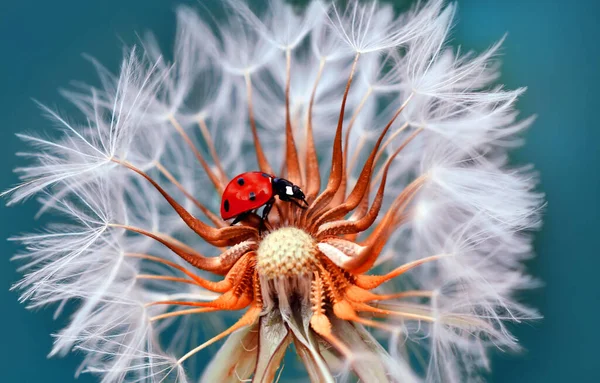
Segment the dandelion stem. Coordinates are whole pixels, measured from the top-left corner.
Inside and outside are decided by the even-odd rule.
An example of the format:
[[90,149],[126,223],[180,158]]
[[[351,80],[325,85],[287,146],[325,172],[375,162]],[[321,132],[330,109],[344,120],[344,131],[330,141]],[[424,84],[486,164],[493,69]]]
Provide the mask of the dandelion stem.
[[[375,158],[373,165],[374,167],[378,164],[377,163],[385,151],[385,150],[398,135],[404,131],[409,127],[409,123],[405,122],[403,125],[392,134],[388,138],[381,147],[378,152]],[[371,183],[376,185],[376,182]]]
[[400,266],[387,274],[378,276],[376,275],[357,275],[356,277],[355,284],[359,287],[369,290],[373,289],[390,280],[400,275],[401,275],[414,268],[429,262],[435,261],[447,257],[452,256],[452,254],[447,253],[443,253],[412,261]]
[[[344,147],[345,157],[345,163],[348,164],[347,159],[348,161],[349,140],[352,128],[358,115],[364,106],[367,100],[372,93],[372,87],[369,87],[367,91],[361,100],[354,113],[349,123],[347,131],[346,131]],[[350,166],[346,165],[346,177],[349,178],[355,166],[358,159],[358,156],[366,140],[365,136],[361,136],[359,140],[355,149],[349,165]]]
[[111,161],[122,165],[135,172],[146,179],[165,199],[182,219],[186,225],[207,242],[214,246],[221,247],[228,244],[232,239],[240,240],[244,237],[248,238],[248,235],[253,236],[257,235],[257,229],[246,226],[229,226],[217,229],[206,224],[195,217],[191,214],[172,197],[151,177],[143,171],[127,161],[117,159],[113,157]]
[[[392,162],[399,154],[419,133],[423,131],[423,128],[417,129],[401,143],[399,147],[388,157],[383,167],[379,169],[378,173],[376,175],[373,179],[371,185],[371,189],[381,180],[384,185],[387,178],[387,175]],[[395,134],[396,136],[409,125],[406,122]],[[384,175],[386,176],[385,180],[383,179]],[[376,166],[375,162],[373,166]]]
[[243,271],[246,267],[250,259],[254,254],[250,252],[242,256],[234,265],[223,280],[214,282],[199,277],[189,271],[183,267],[172,262],[156,257],[144,254],[132,253],[127,253],[128,256],[150,260],[170,266],[181,271],[194,280],[197,285],[213,292],[223,293],[231,289],[236,282],[243,276]]
[[204,117],[200,116],[198,119],[198,125],[200,129],[202,135],[207,145],[212,158],[216,166],[220,176],[222,182],[224,183],[228,181],[228,179],[216,150],[213,139],[207,126],[206,121]]
[[307,149],[306,164],[306,180],[305,184],[306,188],[306,195],[309,202],[312,202],[320,190],[320,175],[318,158],[314,141],[312,120],[313,116],[313,110],[317,88],[321,78],[325,66],[326,60],[320,59],[319,68],[317,74],[312,90],[308,110],[308,114],[306,130]]
[[336,206],[343,202],[346,196],[346,194],[350,173],[348,170],[348,157],[349,139],[351,132],[353,126],[359,113],[360,113],[372,91],[370,86],[366,93],[361,100],[359,104],[355,110],[348,125],[345,135],[344,141],[343,154],[342,179],[338,190],[331,205]]
[[416,179],[411,185],[414,187],[402,192],[397,199],[403,202],[398,206],[393,203],[384,217],[381,221],[375,228],[368,238],[361,244],[367,247],[357,256],[345,263],[343,267],[357,274],[361,274],[369,270],[373,265],[377,259],[388,239],[398,225],[403,222],[406,215],[401,214],[422,185],[426,177]]
[[301,181],[301,176],[299,160],[296,146],[293,135],[290,111],[290,98],[291,76],[291,50],[289,47],[286,51],[286,74],[285,97],[285,110],[286,120],[285,124],[286,140],[286,148],[285,152],[287,176],[292,183],[299,184]]
[[176,364],[180,365],[186,360],[195,354],[208,346],[241,328],[253,324],[257,320],[263,307],[253,306],[232,326],[226,330],[197,347],[190,351],[178,360]]
[[143,306],[147,307],[161,305],[173,305],[186,306],[213,307],[215,306],[210,306],[211,302],[193,302],[189,301],[171,300],[164,300],[162,301],[155,301],[147,303]]
[[220,308],[210,307],[201,307],[203,308],[190,309],[175,311],[154,316],[149,318],[150,322],[152,322],[163,319],[174,317],[194,314],[201,313],[220,311]]
[[356,53],[346,85],[341,106],[334,140],[331,170],[326,189],[316,198],[309,208],[307,213],[309,217],[319,213],[319,211],[327,205],[335,195],[339,187],[342,180],[343,163],[342,140],[343,121],[345,113],[345,109],[349,91],[353,79],[360,53]]
[[[366,141],[366,137],[361,137],[356,149],[351,160],[350,166],[347,174],[351,174],[355,166],[360,152]],[[374,166],[376,164],[384,151],[384,150],[403,129],[407,126],[408,122],[407,122],[386,140],[386,142],[381,146],[374,162]],[[403,103],[397,110],[391,120],[391,123],[393,123],[401,112],[403,111],[410,101],[414,96],[414,93],[411,93]]]
[[136,276],[136,279],[158,280],[169,281],[197,285],[197,283],[193,280],[184,278],[168,276],[158,275],[144,274],[140,274]]
[[224,265],[223,255],[218,257],[206,257],[196,251],[190,247],[173,238],[161,234],[157,234],[140,228],[121,224],[110,224],[111,227],[122,228],[145,236],[153,239],[164,245],[193,266],[204,270],[223,275],[229,270],[231,266],[237,259],[234,260],[230,259]]
[[430,298],[435,295],[435,291],[431,290],[410,290],[397,293],[380,295],[376,300],[388,300],[396,299],[419,298]]
[[356,304],[355,306],[357,310],[365,312],[370,312],[385,315],[390,315],[399,316],[407,319],[416,320],[421,320],[429,322],[435,322],[436,318],[432,316],[411,313],[400,311],[390,310],[386,310],[371,306],[367,304],[361,304]]
[[349,139],[351,132],[353,126],[358,116],[372,92],[372,87],[369,87],[365,93],[365,94],[356,108],[350,120],[345,134],[344,151],[347,155],[349,144]]
[[216,226],[220,228],[226,226],[226,223],[207,208],[189,193],[177,180],[159,161],[155,161],[154,163],[158,170],[172,183],[197,207],[201,210],[206,217]]
[[260,170],[264,172],[269,174],[273,174],[273,170],[269,164],[267,159],[261,146],[259,137],[254,116],[253,108],[252,93],[252,85],[250,72],[246,72],[244,75],[247,91],[248,112],[248,116],[250,124],[253,137],[254,146],[257,158],[257,160]]
[[[368,194],[370,187],[371,179],[371,175],[374,168],[374,160],[384,137],[391,127],[395,120],[405,108],[407,101],[401,105],[381,133],[362,169],[357,181],[346,201],[341,204],[334,204],[334,207],[330,209],[318,218],[311,226],[312,229],[318,228],[321,224],[329,220],[336,219],[343,216],[357,207],[365,197],[368,199]],[[407,145],[410,140],[419,132],[415,132],[399,149],[398,152]],[[377,211],[380,207],[379,204]],[[396,152],[394,156],[398,154]]]
[[169,115],[169,121],[181,136],[192,151],[196,158],[203,168],[219,194],[222,194],[224,187],[224,185],[218,177],[214,173],[202,155],[193,142],[189,136],[173,115]]
[[360,137],[355,149],[354,149],[352,157],[349,163],[349,166],[347,170],[347,175],[351,175],[358,160],[360,152],[364,146],[366,142],[366,135],[364,135]]

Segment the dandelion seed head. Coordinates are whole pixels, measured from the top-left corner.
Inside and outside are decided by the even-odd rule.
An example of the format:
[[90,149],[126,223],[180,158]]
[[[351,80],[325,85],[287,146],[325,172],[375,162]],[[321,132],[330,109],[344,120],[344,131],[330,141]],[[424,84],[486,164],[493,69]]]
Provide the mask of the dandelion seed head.
[[[464,52],[448,44],[457,7],[439,0],[425,1],[399,15],[386,3],[312,1],[305,7],[293,7],[280,0],[271,0],[259,11],[238,0],[223,3],[223,19],[182,6],[176,10],[177,31],[173,54],[165,54],[150,33],[135,47],[127,47],[120,70],[114,72],[88,57],[98,73],[98,85],[80,84],[61,92],[81,113],[68,118],[41,105],[54,126],[51,134],[20,134],[30,149],[20,154],[27,163],[16,170],[22,182],[3,194],[11,204],[36,196],[42,213],[56,220],[35,233],[14,237],[24,248],[14,258],[25,275],[14,287],[30,308],[52,306],[59,317],[70,302],[77,306],[66,327],[56,334],[51,356],[77,351],[84,355],[79,373],[93,373],[105,382],[274,381],[298,369],[311,381],[440,382],[476,382],[491,367],[490,354],[520,349],[509,324],[540,318],[538,313],[520,301],[519,292],[539,285],[526,271],[523,261],[532,257],[532,232],[540,226],[544,200],[532,167],[509,163],[508,151],[524,143],[521,134],[535,119],[520,116],[514,104],[526,88],[510,90],[499,84],[499,53],[503,38],[482,53]],[[267,204],[242,212],[233,224],[218,214],[222,195],[233,175],[258,170],[268,179],[286,179],[304,192],[302,201],[272,193]],[[296,351],[298,366],[282,365],[288,350]],[[246,188],[235,198],[252,200]],[[209,361],[210,346],[223,343]]]

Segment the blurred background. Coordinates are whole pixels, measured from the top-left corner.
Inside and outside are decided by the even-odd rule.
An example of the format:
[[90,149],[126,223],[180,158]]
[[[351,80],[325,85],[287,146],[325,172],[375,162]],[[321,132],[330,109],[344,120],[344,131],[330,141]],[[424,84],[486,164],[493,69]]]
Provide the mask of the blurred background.
[[[542,321],[515,327],[515,332],[526,350],[520,355],[495,354],[490,382],[600,382],[600,330],[598,326],[600,310],[600,206],[600,128],[597,123],[600,106],[600,43],[599,3],[594,1],[484,0],[458,0],[459,8],[453,43],[481,51],[508,32],[504,47],[502,81],[509,89],[525,85],[530,88],[518,104],[524,116],[536,114],[540,117],[526,135],[527,145],[513,155],[515,163],[534,163],[541,174],[541,190],[547,193],[548,204],[544,225],[535,242],[538,257],[529,263],[531,273],[545,282],[545,287],[527,294],[524,299],[540,310],[545,317]],[[106,0],[100,1],[58,0],[50,1],[0,1],[0,102],[2,113],[0,133],[0,189],[5,189],[18,181],[11,170],[22,163],[14,155],[23,145],[15,136],[16,132],[40,130],[49,127],[30,98],[34,98],[52,106],[65,106],[56,90],[73,80],[96,81],[91,65],[81,58],[82,53],[92,54],[112,70],[117,70],[121,57],[122,41],[130,44],[136,41],[136,34],[152,29],[165,45],[172,41],[175,29],[173,8],[178,4],[198,4],[192,1],[156,0]],[[52,310],[29,312],[18,301],[18,295],[8,289],[20,278],[9,258],[18,250],[14,243],[4,241],[8,236],[37,229],[41,224],[33,219],[37,204],[30,202],[13,208],[0,207],[0,323],[3,335],[0,341],[0,382],[72,382],[81,355],[49,360],[45,357],[52,346],[51,334],[62,326],[61,320],[53,321]],[[81,376],[78,381],[83,383],[97,381],[91,376]],[[408,1],[390,1],[403,8]]]

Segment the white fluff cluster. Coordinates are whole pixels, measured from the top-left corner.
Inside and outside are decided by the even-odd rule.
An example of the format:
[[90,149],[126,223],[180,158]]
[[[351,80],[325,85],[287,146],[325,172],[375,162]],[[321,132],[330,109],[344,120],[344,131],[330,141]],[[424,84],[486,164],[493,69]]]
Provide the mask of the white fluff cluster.
[[[412,270],[394,289],[425,290],[431,295],[429,312],[413,311],[445,319],[433,322],[407,321],[390,341],[389,355],[403,361],[394,365],[403,381],[460,382],[475,380],[488,365],[487,352],[490,347],[518,348],[504,323],[537,316],[517,301],[515,294],[535,283],[524,273],[522,261],[532,254],[527,231],[538,227],[543,196],[533,191],[537,180],[529,167],[514,168],[508,164],[506,151],[520,144],[519,134],[533,119],[519,120],[513,104],[524,89],[506,90],[496,84],[500,43],[480,54],[461,52],[446,46],[456,5],[430,0],[399,16],[386,4],[352,1],[344,6],[315,1],[298,10],[280,0],[270,0],[263,14],[237,1],[228,0],[225,7],[228,18],[211,28],[194,10],[184,7],[177,9],[178,30],[173,55],[163,55],[154,38],[148,35],[135,50],[130,48],[117,75],[92,60],[99,73],[100,86],[79,86],[63,93],[82,113],[72,121],[42,106],[56,127],[47,134],[21,134],[32,150],[20,154],[30,162],[17,170],[23,183],[7,192],[12,204],[37,195],[43,211],[62,217],[41,232],[18,237],[26,250],[15,258],[23,262],[24,279],[15,286],[32,308],[56,303],[59,314],[70,301],[78,304],[69,326],[57,335],[52,355],[79,349],[87,354],[81,370],[99,374],[104,382],[130,382],[197,379],[175,361],[202,337],[192,338],[214,315],[152,323],[148,319],[162,311],[158,306],[146,307],[148,301],[184,297],[210,301],[215,294],[182,284],[139,278],[159,267],[135,254],[153,254],[183,265],[183,261],[153,240],[128,233],[118,225],[128,225],[175,238],[209,256],[218,252],[190,232],[159,194],[137,175],[112,160],[128,161],[153,176],[194,215],[203,216],[159,170],[164,167],[196,198],[216,213],[220,197],[173,125],[175,120],[200,149],[205,159],[212,159],[206,140],[211,136],[222,164],[209,161],[208,167],[222,166],[229,176],[257,168],[248,121],[248,83],[262,143],[275,170],[280,168],[283,157],[285,114],[284,94],[286,54],[291,54],[291,119],[297,146],[305,145],[305,128],[313,83],[318,80],[312,123],[322,168],[326,174],[343,91],[353,60],[358,59],[346,109],[345,126],[351,125],[348,160],[356,163],[349,179],[351,185],[373,140],[400,105],[407,103],[391,131],[407,126],[386,148],[388,155],[417,128],[423,131],[396,157],[388,180],[383,211],[411,180],[423,175],[427,179],[413,205],[411,218],[393,235],[381,267],[395,267],[404,262],[437,254],[453,255]],[[409,313],[411,303],[388,303]]]

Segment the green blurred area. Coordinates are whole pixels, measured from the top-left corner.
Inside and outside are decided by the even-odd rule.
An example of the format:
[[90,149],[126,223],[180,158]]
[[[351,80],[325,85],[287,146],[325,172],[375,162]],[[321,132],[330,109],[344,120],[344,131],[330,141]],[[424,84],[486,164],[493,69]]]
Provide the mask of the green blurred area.
[[[541,174],[541,189],[547,193],[548,203],[544,227],[535,242],[538,257],[530,263],[531,273],[545,282],[545,287],[527,294],[524,299],[538,307],[545,317],[542,321],[516,326],[515,331],[525,350],[520,356],[495,353],[492,382],[600,382],[600,369],[597,359],[600,332],[596,326],[600,309],[600,288],[598,282],[600,236],[598,232],[600,221],[598,202],[600,194],[600,133],[596,122],[599,109],[600,25],[597,20],[600,8],[596,1],[459,0],[458,22],[454,32],[454,43],[469,49],[482,50],[509,32],[503,51],[503,81],[509,89],[525,85],[530,88],[518,104],[524,115],[538,114],[539,118],[527,134],[527,145],[514,154],[515,163],[534,163]],[[90,1],[64,0],[50,1],[0,2],[0,53],[2,128],[0,132],[0,188],[4,189],[17,181],[11,170],[21,163],[14,154],[23,145],[13,134],[24,131],[38,131],[48,127],[30,97],[51,105],[64,105],[56,90],[73,80],[95,81],[93,68],[81,58],[81,53],[91,54],[112,69],[116,69],[120,61],[122,41],[136,43],[135,32],[154,31],[166,45],[172,40],[175,27],[173,9],[179,2],[168,0]],[[7,291],[20,277],[8,258],[17,251],[14,243],[0,241],[2,252],[0,267],[0,289],[2,337],[0,352],[0,382],[71,382],[80,356],[72,355],[63,359],[45,359],[52,342],[51,333],[58,330],[64,322],[52,320],[52,311],[30,312],[17,302],[17,293]],[[37,205],[31,202],[12,208],[0,207],[0,238],[37,229],[41,224],[33,219]],[[80,382],[96,381],[91,376],[82,376]],[[198,5],[190,0],[182,3]]]

